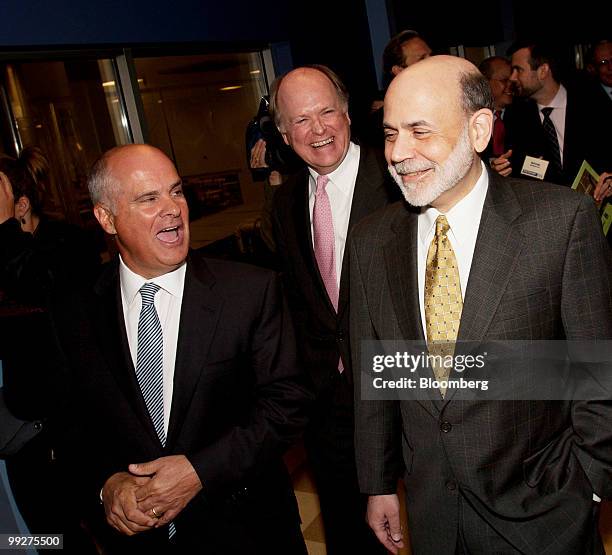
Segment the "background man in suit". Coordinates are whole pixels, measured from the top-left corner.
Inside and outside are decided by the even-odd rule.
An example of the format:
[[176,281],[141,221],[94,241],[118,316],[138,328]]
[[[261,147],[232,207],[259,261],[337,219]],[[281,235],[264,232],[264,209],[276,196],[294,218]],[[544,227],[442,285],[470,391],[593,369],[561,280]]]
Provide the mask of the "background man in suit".
[[359,494],[355,466],[353,439],[353,386],[348,339],[348,261],[344,254],[346,239],[353,225],[368,213],[386,204],[395,190],[385,170],[382,154],[351,142],[347,92],[337,76],[327,67],[313,66],[295,69],[276,82],[271,95],[271,105],[276,123],[285,140],[309,166],[280,187],[276,193],[273,218],[277,248],[282,264],[291,311],[298,336],[299,357],[309,372],[315,384],[317,400],[306,435],[306,448],[317,486],[325,529],[327,552],[331,554],[374,553],[382,550],[364,521],[366,498]]
[[[508,157],[511,153],[507,153],[506,136],[506,130],[509,118],[506,115],[510,112],[506,110],[511,104],[513,99],[510,84],[510,76],[512,71],[510,62],[506,59],[500,56],[492,56],[482,61],[479,65],[479,69],[488,81],[492,91],[493,101],[494,119],[492,137],[482,156],[486,163],[493,157],[497,158],[505,153]],[[506,174],[510,173],[511,169],[509,168]]]
[[385,47],[382,58],[383,72],[383,88],[372,102],[370,106],[370,112],[365,122],[364,128],[360,131],[359,136],[360,143],[382,148],[384,141],[384,136],[382,127],[383,113],[383,98],[386,90],[393,78],[404,69],[430,56],[432,50],[422,36],[416,30],[404,30],[392,37]]
[[[385,100],[386,156],[391,171],[411,207],[396,203],[367,218],[353,230],[351,242],[351,340],[354,361],[359,360],[361,340],[436,340],[436,306],[452,302],[446,340],[497,340],[612,339],[612,265],[592,200],[560,186],[489,175],[479,156],[490,138],[492,122],[490,90],[482,75],[467,60],[438,55],[407,69],[392,82]],[[451,391],[430,400],[359,401],[359,380],[372,373],[366,369],[356,375],[356,450],[360,487],[369,497],[368,520],[380,539],[394,554],[402,544],[396,488],[398,474],[388,462],[401,449],[405,464],[405,483],[413,551],[422,554],[603,553],[596,522],[598,507],[592,495],[612,496],[612,408],[609,401],[457,401]],[[454,300],[448,290],[440,289],[436,300],[431,295],[432,280],[438,273],[436,258],[443,249],[449,287],[461,289]]]
[[564,185],[571,185],[583,161],[587,160],[599,173],[609,169],[611,163],[612,139],[609,130],[609,123],[584,90],[564,86],[560,79],[561,67],[558,54],[548,45],[531,42],[519,42],[512,47],[512,73],[510,79],[514,87],[515,95],[522,98],[522,103],[515,98],[512,109],[512,132],[509,138],[512,153],[507,153],[492,163],[491,168],[505,176],[510,168],[513,176],[520,177],[526,155],[543,159],[549,162],[544,178],[548,181]]
[[[596,43],[589,54],[587,69],[595,78],[598,86],[597,97],[601,104],[601,108],[607,107],[608,110],[612,110],[612,41],[608,40],[602,40]],[[610,119],[610,113],[606,116]]]
[[[67,421],[80,424],[76,445],[67,445],[68,453],[84,464],[70,486],[79,492],[89,525],[108,552],[137,553],[203,551],[210,553],[305,553],[296,501],[280,454],[300,434],[306,422],[307,391],[303,386],[295,357],[293,333],[274,273],[228,262],[208,260],[189,251],[188,211],[180,179],[172,162],[160,150],[144,145],[129,145],[110,150],[96,164],[88,181],[95,215],[105,231],[115,237],[120,257],[108,267],[94,289],[62,303],[54,318],[64,359],[61,370],[68,375],[71,398]],[[50,364],[40,364],[38,371],[48,373]]]

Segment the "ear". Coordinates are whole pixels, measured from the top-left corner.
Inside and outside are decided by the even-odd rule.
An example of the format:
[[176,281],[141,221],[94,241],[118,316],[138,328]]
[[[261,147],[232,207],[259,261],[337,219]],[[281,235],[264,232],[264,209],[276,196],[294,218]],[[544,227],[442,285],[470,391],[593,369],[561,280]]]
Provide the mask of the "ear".
[[29,198],[23,195],[15,202],[15,215],[17,218],[21,218],[31,210],[31,204]]
[[281,125],[276,125],[277,129],[281,135],[286,145],[291,146],[291,144],[290,144],[287,132],[282,129],[284,128],[281,128]]
[[111,235],[116,235],[117,233],[114,223],[114,217],[110,210],[106,207],[99,204],[95,204],[93,211],[95,216],[101,226],[105,232]]
[[291,146],[288,136],[289,135],[285,132],[280,131],[280,128],[279,130],[284,141],[286,145]]
[[483,108],[477,111],[470,117],[468,130],[471,142],[475,150],[479,153],[485,150],[489,142],[492,133],[493,123],[493,114],[491,110]]
[[404,67],[397,65],[393,65],[391,69],[391,73],[395,76],[396,76],[403,71]]
[[542,63],[537,69],[537,76],[539,80],[544,80],[550,73],[550,67],[548,63]]

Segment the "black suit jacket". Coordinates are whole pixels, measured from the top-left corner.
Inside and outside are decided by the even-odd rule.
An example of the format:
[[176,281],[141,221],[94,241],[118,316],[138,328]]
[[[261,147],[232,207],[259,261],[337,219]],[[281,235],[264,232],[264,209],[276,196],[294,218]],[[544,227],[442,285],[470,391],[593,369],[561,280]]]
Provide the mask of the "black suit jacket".
[[[398,475],[392,462],[398,450],[403,453],[411,542],[416,553],[454,555],[459,528],[463,533],[470,553],[536,553],[572,554],[599,553],[592,492],[608,499],[612,494],[612,403],[608,401],[459,401],[449,392],[444,401],[360,401],[360,384],[371,377],[371,367],[356,375],[356,450],[360,487],[365,494],[395,493]],[[458,340],[497,340],[612,339],[612,263],[592,200],[560,186],[491,176],[467,286]],[[366,219],[354,230],[351,245],[351,339],[355,360],[360,360],[360,340],[424,340],[419,304],[417,278],[417,214],[398,202]]]
[[[612,137],[609,131],[612,121],[609,121],[609,111],[602,114],[593,101],[591,96],[568,87],[563,152],[563,173],[557,174],[550,164],[544,180],[564,185],[571,185],[583,161],[587,160],[597,172],[608,171],[612,166]],[[506,142],[513,151],[511,159],[513,176],[524,178],[520,173],[526,156],[541,157],[550,161],[551,157],[548,151],[546,136],[539,116],[537,103],[530,99],[516,99],[511,108],[509,116],[511,120]]]
[[[204,487],[176,519],[177,539],[183,546],[206,548],[209,552],[256,552],[256,537],[267,532],[274,536],[269,520],[278,518],[290,530],[299,520],[295,499],[280,455],[300,435],[306,422],[306,404],[310,397],[296,362],[293,329],[285,307],[278,278],[270,271],[224,261],[208,260],[191,252],[187,263],[175,367],[173,396],[166,446],[162,447],[151,422],[135,374],[125,331],[117,262],[110,265],[93,290],[64,301],[55,314],[57,341],[64,356],[54,372],[36,356],[28,372],[47,387],[49,412],[64,402],[64,459],[86,464],[74,482],[82,504],[89,509],[93,527],[105,531],[98,495],[104,483],[114,472],[125,471],[130,463],[147,461],[167,455],[184,454],[191,461]],[[154,549],[167,539],[167,530],[148,532],[130,538],[113,536],[107,526],[108,540],[118,549],[139,550]],[[11,403],[16,413],[28,416],[45,408],[30,406],[22,396]],[[27,356],[8,364],[22,372]],[[13,390],[24,391],[25,384]]]
[[[273,220],[276,241],[291,311],[297,334],[300,359],[310,373],[319,394],[329,390],[332,378],[338,373],[338,361],[340,356],[348,379],[352,381],[348,332],[349,328],[349,272],[348,249],[345,250],[340,281],[338,312],[334,310],[319,272],[313,249],[308,199],[309,191],[309,171],[304,169],[279,188],[274,197]],[[354,190],[347,237],[355,224],[367,215],[399,197],[399,190],[388,173],[383,155],[377,150],[362,146],[360,150],[359,167]]]

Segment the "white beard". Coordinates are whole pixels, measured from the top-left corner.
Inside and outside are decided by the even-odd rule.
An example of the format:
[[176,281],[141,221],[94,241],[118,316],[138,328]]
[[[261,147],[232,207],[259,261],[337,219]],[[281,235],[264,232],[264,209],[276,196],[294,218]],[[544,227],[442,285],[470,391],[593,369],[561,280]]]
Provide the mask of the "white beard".
[[[453,149],[445,161],[440,164],[430,161],[405,160],[388,166],[389,172],[399,186],[402,193],[408,203],[417,207],[429,205],[445,192],[451,189],[465,177],[472,166],[474,155],[474,151],[469,139],[468,129],[466,124]],[[428,176],[423,184],[419,183],[404,184],[400,175],[412,172],[425,170],[433,168],[434,176]]]

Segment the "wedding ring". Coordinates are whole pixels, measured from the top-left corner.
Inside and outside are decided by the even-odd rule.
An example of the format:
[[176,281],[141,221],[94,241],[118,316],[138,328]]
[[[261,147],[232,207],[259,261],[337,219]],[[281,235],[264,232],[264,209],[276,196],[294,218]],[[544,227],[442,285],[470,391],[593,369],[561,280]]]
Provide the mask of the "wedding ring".
[[157,513],[155,508],[154,506],[151,510],[152,514],[154,518],[159,519],[162,515]]

